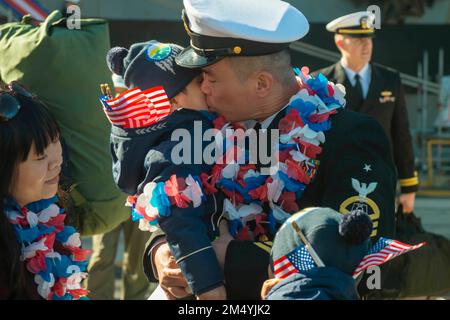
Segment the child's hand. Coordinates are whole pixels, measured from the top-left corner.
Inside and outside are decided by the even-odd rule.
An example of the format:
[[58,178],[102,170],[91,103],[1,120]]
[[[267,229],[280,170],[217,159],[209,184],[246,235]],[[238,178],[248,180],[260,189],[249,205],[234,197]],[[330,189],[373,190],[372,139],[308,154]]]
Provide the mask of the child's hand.
[[226,290],[224,286],[223,285],[221,286],[204,293],[197,296],[197,300],[226,300]]
[[261,292],[261,297],[264,301],[271,290],[280,280],[281,279],[275,278],[271,279],[269,279],[265,281],[262,287]]
[[220,267],[224,270],[226,252],[229,244],[233,239],[228,230],[228,224],[226,220],[222,220],[220,223],[219,227],[219,231],[220,233],[219,238],[212,242],[212,245],[215,251]]

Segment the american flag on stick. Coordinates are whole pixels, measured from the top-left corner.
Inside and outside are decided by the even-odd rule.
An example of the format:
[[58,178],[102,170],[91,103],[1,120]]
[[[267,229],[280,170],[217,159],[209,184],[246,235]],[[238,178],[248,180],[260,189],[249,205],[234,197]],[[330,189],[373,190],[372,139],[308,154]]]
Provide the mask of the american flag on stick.
[[276,278],[283,279],[287,277],[292,274],[297,273],[300,271],[304,271],[309,270],[317,266],[316,265],[313,259],[304,245],[301,245],[286,255],[283,256],[274,261],[274,274]]
[[395,258],[396,257],[413,250],[415,250],[425,245],[425,242],[415,245],[409,245],[396,240],[387,239],[381,237],[374,245],[369,252],[369,254],[364,257],[360,264],[356,269],[353,274],[354,278],[358,277],[359,274],[368,268],[372,266],[377,266]]
[[170,102],[163,87],[159,86],[142,91],[138,88],[129,89],[117,97],[112,99],[108,99],[107,96],[101,96],[100,99],[104,107],[103,109],[110,122],[114,125],[127,129],[132,128],[139,128],[153,124],[165,117],[170,113]]

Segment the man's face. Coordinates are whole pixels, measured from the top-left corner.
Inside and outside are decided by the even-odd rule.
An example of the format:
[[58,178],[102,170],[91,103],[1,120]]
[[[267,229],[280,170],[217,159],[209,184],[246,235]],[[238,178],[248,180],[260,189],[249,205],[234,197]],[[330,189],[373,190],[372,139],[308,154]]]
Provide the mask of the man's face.
[[341,44],[341,48],[349,59],[360,62],[361,64],[365,64],[370,62],[372,56],[373,46],[372,37],[364,37],[360,38],[352,37],[343,37]]
[[254,79],[250,78],[244,81],[238,78],[236,74],[228,60],[230,58],[225,58],[214,64],[203,68],[203,81],[200,89],[205,93],[208,106],[210,111],[216,112],[225,117],[227,121],[234,122],[248,120],[253,118],[254,113],[252,108],[255,108],[255,92]]

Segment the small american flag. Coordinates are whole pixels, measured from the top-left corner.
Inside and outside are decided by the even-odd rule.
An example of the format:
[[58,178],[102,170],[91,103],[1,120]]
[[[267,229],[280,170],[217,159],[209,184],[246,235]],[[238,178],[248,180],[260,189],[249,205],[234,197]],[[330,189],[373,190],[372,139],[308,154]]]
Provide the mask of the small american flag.
[[153,104],[154,106],[154,110],[157,117],[157,121],[158,121],[163,117],[167,116],[170,112],[171,108],[170,102],[165,91],[162,86],[158,86],[160,87],[156,87],[145,90],[143,93]]
[[29,14],[35,19],[39,21],[44,21],[50,12],[45,8],[42,5],[39,1],[35,0],[0,0],[0,4],[1,3],[10,8],[16,17],[20,19],[25,15]]
[[274,261],[274,273],[277,278],[283,279],[294,273],[298,273],[300,271],[304,271],[309,270],[316,267],[315,263],[308,251],[304,245],[301,245],[286,255],[281,257]]
[[109,120],[112,124],[126,129],[131,128],[138,128],[156,123],[170,113],[170,102],[163,87],[157,87],[142,91],[138,88],[130,89],[113,99],[108,100],[103,96],[99,98],[104,107],[104,111]]
[[381,237],[374,245],[370,250],[368,255],[365,256],[358,267],[356,269],[353,274],[354,278],[358,277],[359,274],[371,266],[377,266],[382,264],[398,256],[413,250],[415,250],[425,245],[425,242],[412,246],[401,242],[400,241],[383,238]]

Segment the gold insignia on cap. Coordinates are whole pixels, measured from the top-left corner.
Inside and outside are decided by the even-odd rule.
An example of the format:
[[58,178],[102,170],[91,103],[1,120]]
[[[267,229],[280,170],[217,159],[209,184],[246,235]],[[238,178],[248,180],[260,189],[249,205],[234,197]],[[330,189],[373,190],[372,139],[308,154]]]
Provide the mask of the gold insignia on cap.
[[362,29],[370,29],[371,27],[369,25],[368,16],[365,16],[360,19],[360,25]]
[[386,97],[393,95],[392,94],[392,92],[390,91],[382,91],[381,94],[381,96]]
[[233,48],[233,52],[238,55],[239,54],[242,52],[242,48],[240,46],[236,46]]

